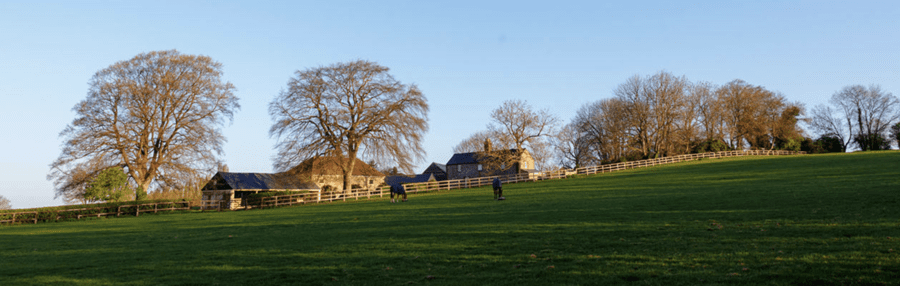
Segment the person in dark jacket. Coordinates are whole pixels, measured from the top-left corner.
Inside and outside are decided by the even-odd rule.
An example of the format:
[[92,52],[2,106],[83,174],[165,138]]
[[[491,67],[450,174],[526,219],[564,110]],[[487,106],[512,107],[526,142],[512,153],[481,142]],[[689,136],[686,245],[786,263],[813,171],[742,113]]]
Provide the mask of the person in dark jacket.
[[397,202],[400,202],[400,196],[402,195],[403,198],[402,201],[405,202],[407,201],[407,193],[406,195],[405,187],[401,184],[398,183],[396,184],[391,185],[390,189],[391,195],[391,203],[395,203],[394,199],[395,193],[397,196]]
[[502,196],[502,183],[500,179],[499,178],[495,178],[492,183],[493,187],[494,195],[494,199],[497,200],[505,200],[505,197]]

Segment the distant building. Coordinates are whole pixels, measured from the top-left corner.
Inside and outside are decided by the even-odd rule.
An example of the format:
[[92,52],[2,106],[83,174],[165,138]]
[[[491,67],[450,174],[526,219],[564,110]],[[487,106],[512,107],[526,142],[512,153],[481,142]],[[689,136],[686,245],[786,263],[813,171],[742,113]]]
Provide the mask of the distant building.
[[[337,163],[339,159],[331,157],[316,157],[305,161],[291,169],[285,172],[301,179],[311,181],[324,190],[340,190],[344,189],[342,169]],[[355,164],[353,172],[350,179],[351,189],[357,189],[363,188],[373,190],[383,183],[385,175],[357,158]],[[347,162],[348,158],[343,158],[343,162]]]
[[[204,206],[209,208],[207,202],[217,202],[221,204],[212,208],[234,209],[246,206],[246,199],[250,194],[271,191],[313,191],[342,190],[344,185],[341,167],[336,163],[340,160],[330,157],[318,157],[307,160],[285,172],[272,174],[266,173],[240,173],[218,172],[202,189]],[[351,188],[374,190],[383,183],[385,176],[361,160],[357,159],[350,180]]]
[[487,158],[506,158],[513,157],[520,152],[516,149],[508,149],[488,152],[457,153],[453,155],[446,165],[447,178],[450,180],[500,175],[511,175],[520,173],[533,172],[535,167],[533,158],[529,152],[523,149],[518,158],[511,158],[503,161],[511,162],[508,166],[504,163],[499,166],[494,166],[496,163]]
[[448,180],[447,179],[447,174],[446,165],[433,162],[427,169],[421,173],[424,174],[431,174],[433,175],[435,180],[440,181]]
[[386,176],[384,179],[384,183],[389,186],[396,184],[419,183],[423,183],[431,181],[436,181],[433,174],[419,174],[421,175],[408,176],[404,175]]
[[[282,173],[271,174],[267,173],[243,173],[217,172],[202,189],[202,199],[205,208],[234,209],[240,208],[246,206],[246,199],[251,194],[262,192],[277,191],[318,191],[319,187],[311,182],[301,180],[295,176]],[[215,202],[217,205],[211,205],[206,202]]]

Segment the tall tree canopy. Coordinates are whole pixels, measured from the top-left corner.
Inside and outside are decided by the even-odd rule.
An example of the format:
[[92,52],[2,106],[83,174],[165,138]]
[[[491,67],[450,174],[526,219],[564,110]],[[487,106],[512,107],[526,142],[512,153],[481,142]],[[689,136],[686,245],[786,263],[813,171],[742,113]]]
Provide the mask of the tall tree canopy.
[[270,131],[270,135],[279,139],[277,145],[278,155],[275,159],[275,169],[286,170],[309,158],[323,156],[335,159],[342,169],[345,190],[350,188],[349,180],[354,168],[357,157],[367,158],[383,165],[396,165],[406,173],[412,173],[413,162],[424,159],[424,150],[421,145],[421,140],[428,127],[427,120],[428,107],[427,100],[415,84],[407,85],[396,80],[388,73],[389,69],[374,62],[360,60],[297,71],[288,83],[287,89],[281,92],[269,105],[269,112],[275,122]]
[[77,115],[74,121],[61,132],[60,136],[65,138],[62,153],[52,164],[48,178],[55,182],[57,197],[75,198],[74,193],[83,193],[86,184],[102,170],[115,166],[125,166],[128,175],[141,190],[149,191],[154,180],[165,175],[215,168],[216,155],[222,155],[222,144],[225,140],[218,127],[233,119],[233,113],[240,108],[232,83],[222,81],[222,65],[206,56],[188,55],[170,50],[142,53],[127,61],[118,62],[96,73],[91,80],[87,97],[73,108]]

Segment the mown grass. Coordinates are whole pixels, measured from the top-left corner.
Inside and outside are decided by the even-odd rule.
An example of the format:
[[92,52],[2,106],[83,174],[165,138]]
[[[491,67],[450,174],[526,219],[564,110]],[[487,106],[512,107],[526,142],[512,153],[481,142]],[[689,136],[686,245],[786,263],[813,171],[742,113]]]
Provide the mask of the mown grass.
[[897,285],[900,281],[900,171],[900,152],[865,153],[774,157],[747,157],[698,161],[573,179],[505,185],[506,201],[493,201],[490,189],[482,188],[411,196],[408,203],[389,204],[386,199],[277,209],[213,213],[193,213],[0,227],[0,285],[34,284],[135,285],[186,284],[441,285],[824,285]]

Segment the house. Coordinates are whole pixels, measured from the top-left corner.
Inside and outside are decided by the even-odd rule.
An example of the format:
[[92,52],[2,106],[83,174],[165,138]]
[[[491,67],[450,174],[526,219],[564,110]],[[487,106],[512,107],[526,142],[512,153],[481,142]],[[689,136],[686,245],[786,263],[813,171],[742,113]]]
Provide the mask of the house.
[[442,181],[447,180],[447,176],[446,165],[433,162],[427,169],[421,173],[424,174],[431,174],[433,175],[435,180],[440,181]]
[[[510,175],[525,172],[531,172],[535,169],[534,160],[530,153],[524,149],[520,152],[516,149],[501,150],[484,152],[458,153],[453,155],[446,165],[447,178],[450,180],[499,175]],[[519,154],[517,159],[515,154]]]
[[436,180],[433,174],[427,173],[429,174],[422,174],[410,176],[403,175],[389,176],[385,176],[384,183],[389,186],[396,184],[419,183],[423,183],[431,181],[436,181]]
[[271,174],[267,173],[243,173],[217,172],[202,189],[202,196],[203,208],[208,209],[234,209],[245,207],[247,197],[251,194],[262,192],[275,191],[318,191],[319,187],[311,182],[301,180],[295,176],[282,173]]
[[[344,189],[343,175],[341,166],[336,163],[340,161],[347,162],[348,158],[322,157],[315,157],[305,161],[285,172],[304,181],[309,181],[315,184],[324,191],[329,190],[340,190]],[[384,183],[385,175],[375,169],[358,158],[355,161],[354,169],[350,179],[351,189],[358,189],[363,188],[372,191]]]

